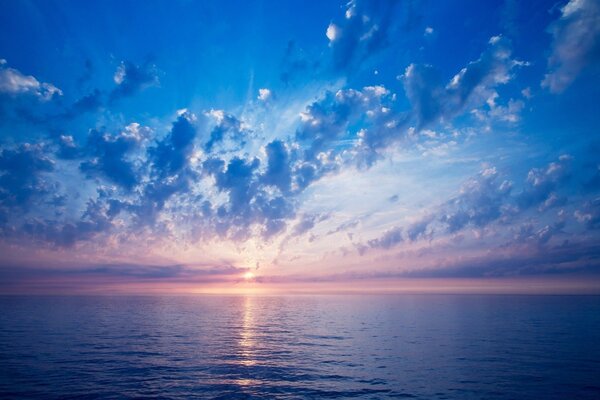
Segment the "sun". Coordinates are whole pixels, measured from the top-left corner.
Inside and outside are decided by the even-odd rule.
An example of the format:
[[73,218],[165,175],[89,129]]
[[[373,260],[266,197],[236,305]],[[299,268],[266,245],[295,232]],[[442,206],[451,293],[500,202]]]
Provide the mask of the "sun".
[[243,275],[243,277],[246,281],[250,281],[250,280],[254,279],[255,275],[255,274],[249,271]]

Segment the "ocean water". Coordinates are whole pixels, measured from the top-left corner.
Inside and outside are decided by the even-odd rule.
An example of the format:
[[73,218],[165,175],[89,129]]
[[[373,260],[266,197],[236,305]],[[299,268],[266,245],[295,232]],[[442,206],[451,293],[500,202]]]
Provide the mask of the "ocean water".
[[450,399],[600,399],[600,297],[573,296],[386,295],[344,296],[326,296],[68,297],[0,297],[0,399],[64,398],[259,399],[263,398],[302,399],[341,398],[379,399],[398,398]]

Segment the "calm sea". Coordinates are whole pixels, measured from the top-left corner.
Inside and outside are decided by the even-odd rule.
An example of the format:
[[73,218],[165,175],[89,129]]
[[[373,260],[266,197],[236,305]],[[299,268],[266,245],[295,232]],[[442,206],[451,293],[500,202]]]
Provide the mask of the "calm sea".
[[141,398],[182,399],[192,398],[243,399],[275,398],[292,399],[353,398],[375,399],[398,398],[452,399],[600,399],[600,297],[574,296],[502,296],[444,295],[228,297],[214,296],[178,297],[0,297],[0,398]]

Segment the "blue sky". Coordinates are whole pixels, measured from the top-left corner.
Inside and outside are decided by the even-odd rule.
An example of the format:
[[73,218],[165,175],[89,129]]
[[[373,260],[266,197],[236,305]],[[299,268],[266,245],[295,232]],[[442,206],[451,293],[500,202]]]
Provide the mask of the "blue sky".
[[[193,290],[227,287],[329,284],[334,287],[390,288],[458,281],[550,282],[549,287],[600,288],[600,152],[598,100],[600,89],[600,3],[596,0],[514,2],[510,1],[424,1],[228,2],[156,1],[146,2],[4,1],[0,21],[0,271],[5,292],[92,290]],[[240,277],[249,271],[254,277],[241,284]]]

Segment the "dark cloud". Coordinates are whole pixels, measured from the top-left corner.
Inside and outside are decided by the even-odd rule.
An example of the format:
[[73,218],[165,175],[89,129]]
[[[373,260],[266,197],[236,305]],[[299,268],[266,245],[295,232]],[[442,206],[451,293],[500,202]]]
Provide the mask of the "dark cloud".
[[301,125],[296,132],[296,139],[301,142],[306,143],[305,157],[308,161],[315,159],[318,153],[326,148],[327,144],[345,135],[347,127],[351,119],[356,117],[361,110],[361,94],[353,90],[343,91],[341,90],[336,93],[327,92],[324,98],[308,106],[306,112],[301,114],[302,121]]
[[287,220],[295,217],[295,208],[289,199],[280,196],[270,199],[260,195],[255,201],[256,217],[259,224],[263,225],[262,236],[268,238],[283,231],[287,226]]
[[411,224],[407,229],[407,236],[410,241],[414,241],[418,240],[422,238],[432,237],[434,231],[427,231],[433,221],[435,216],[428,215]]
[[292,232],[292,236],[300,236],[311,230],[315,225],[329,218],[329,216],[325,214],[309,214],[302,217],[302,218],[294,228]]
[[137,226],[150,225],[154,224],[159,214],[163,209],[167,201],[176,194],[189,192],[191,181],[197,178],[197,173],[191,168],[190,157],[194,149],[194,142],[199,131],[195,125],[195,117],[187,112],[180,115],[174,123],[168,135],[154,146],[149,148],[147,154],[147,161],[149,172],[148,180],[142,188],[143,194],[137,202],[126,207],[134,213]]
[[277,187],[283,193],[288,193],[291,188],[291,162],[289,153],[284,142],[280,140],[274,140],[265,147],[268,159],[267,160],[267,169],[261,178],[262,182],[267,185],[271,185]]
[[559,220],[549,225],[546,225],[541,228],[537,229],[535,227],[532,223],[527,223],[521,226],[515,236],[515,240],[514,244],[521,244],[527,242],[531,242],[540,245],[544,245],[554,236],[558,234],[564,233],[563,229],[567,223],[563,220]]
[[204,147],[207,152],[212,152],[214,147],[228,138],[232,140],[237,146],[242,147],[245,145],[247,136],[249,135],[250,131],[244,128],[242,122],[232,115],[228,114],[221,110],[214,110],[209,113],[217,120],[216,126],[211,130],[210,137]]
[[481,228],[496,220],[502,216],[504,207],[512,188],[512,184],[505,180],[501,181],[495,168],[489,168],[484,170],[477,176],[467,181],[462,187],[458,195],[448,202],[442,207],[440,221],[445,224],[449,232],[453,233],[458,231],[469,225],[474,227]]
[[524,209],[541,205],[545,208],[564,204],[564,200],[561,200],[554,192],[570,178],[570,171],[571,157],[567,155],[559,156],[559,161],[550,163],[545,169],[535,168],[530,170],[527,176],[526,186],[517,198],[518,205]]
[[70,247],[78,242],[91,240],[98,234],[104,232],[108,232],[113,226],[112,222],[113,216],[109,215],[107,206],[104,202],[96,200],[90,200],[80,220],[73,222],[67,222],[63,223],[51,220],[34,218],[26,221],[22,227],[22,231],[31,238],[42,243],[49,243],[58,247]]
[[[282,164],[282,158],[287,161],[288,154],[282,142],[274,141],[265,147],[269,158],[267,169],[263,174],[259,172],[260,161],[256,159],[245,160],[236,156],[227,163],[220,159],[214,158],[206,160],[203,164],[203,172],[214,178],[215,187],[228,195],[227,202],[217,207],[216,212],[211,214],[211,223],[215,226],[218,233],[239,240],[245,240],[251,233],[252,225],[258,225],[262,236],[267,239],[283,231],[287,226],[287,221],[295,216],[295,207],[289,189],[291,180],[288,162]],[[279,188],[282,195],[275,195],[266,188],[275,186]]]
[[512,246],[497,248],[483,256],[462,257],[452,260],[444,260],[443,264],[436,267],[411,271],[402,275],[408,277],[439,278],[471,278],[528,276],[560,274],[587,273],[598,273],[600,268],[600,250],[594,242],[563,243],[555,246],[545,246],[541,247],[536,243],[527,242],[523,244],[516,244]]
[[[54,119],[72,119],[89,112],[94,112],[112,104],[116,101],[123,98],[132,96],[142,91],[147,88],[160,85],[159,84],[157,67],[149,63],[139,66],[129,61],[123,61],[118,67],[114,75],[115,87],[107,93],[97,89],[93,89],[87,94],[77,100],[63,112],[55,116]],[[86,76],[92,74],[92,67],[91,63],[86,62],[86,72],[82,79],[84,79],[81,84],[90,78]]]
[[295,168],[294,173],[294,180],[295,184],[299,191],[303,190],[307,187],[313,182],[319,178],[317,168],[314,164],[310,163],[303,163]]
[[215,175],[216,183],[216,187],[221,190],[229,193],[229,203],[230,211],[236,214],[244,213],[248,210],[247,206],[256,194],[257,188],[254,173],[258,168],[261,162],[257,159],[253,159],[248,162],[235,156],[229,163],[224,171],[219,172]]
[[[133,161],[129,159],[129,154],[140,146],[141,141],[144,139],[143,130],[136,124],[131,124],[124,131],[116,135],[111,135],[95,129],[90,131],[86,151],[92,158],[81,163],[79,169],[89,177],[94,177],[99,174],[105,177],[110,181],[128,190],[130,190],[139,183],[141,176],[140,172]],[[62,150],[68,149],[63,146]]]
[[[395,95],[383,86],[365,86],[360,90],[346,89],[326,93],[323,98],[310,104],[301,115],[301,122],[296,132],[295,139],[302,145],[303,153],[301,157],[309,164],[302,172],[299,185],[317,179],[325,172],[319,163],[323,163],[322,155],[326,154],[331,159],[345,151],[353,152],[355,164],[370,166],[380,158],[380,151],[402,138],[407,131],[408,113],[398,111],[395,102]],[[330,164],[327,168],[335,167]]]
[[389,249],[395,246],[404,241],[403,230],[401,227],[395,227],[385,232],[381,237],[371,240],[367,242],[369,248],[375,249],[379,248],[384,249]]
[[600,228],[600,198],[596,198],[596,199],[585,201],[580,208],[576,210],[574,215],[579,222],[584,224],[589,229],[594,230]]
[[64,112],[60,117],[68,119],[74,118],[88,112],[93,112],[103,107],[105,102],[103,94],[100,90],[96,89],[95,90],[75,101],[68,110]]
[[156,147],[149,149],[149,158],[152,164],[154,173],[159,177],[166,177],[176,175],[188,166],[189,157],[193,150],[194,141],[198,132],[194,124],[193,115],[186,113],[180,116],[173,124],[170,132],[166,138],[158,143]]
[[318,154],[343,137],[356,136],[358,132],[348,134],[348,130],[351,125],[357,125],[362,122],[367,124],[381,114],[386,114],[388,109],[382,103],[389,95],[389,91],[382,86],[368,86],[359,91],[352,89],[339,90],[335,93],[327,92],[324,97],[308,106],[305,112],[301,113],[301,124],[296,133],[296,139],[306,146],[304,157],[307,161],[315,160]]
[[[97,285],[109,284],[113,282],[120,284],[126,283],[146,282],[146,283],[154,281],[180,283],[193,283],[222,282],[242,275],[248,268],[238,267],[225,262],[202,265],[191,265],[179,264],[163,265],[141,264],[90,264],[78,265],[78,268],[70,268],[63,265],[54,265],[50,268],[41,268],[37,266],[25,264],[12,264],[4,262],[0,265],[0,285],[5,289],[11,287],[31,284],[35,285],[41,282],[46,283],[59,279],[67,288],[76,291],[82,286],[89,284]],[[72,284],[64,284],[65,280]]]
[[417,127],[422,128],[428,124],[436,120],[443,114],[446,95],[439,72],[431,65],[410,64],[403,76],[403,80],[405,92],[413,107],[413,111],[417,121]]
[[47,155],[43,146],[25,143],[13,149],[5,148],[0,151],[0,200],[2,205],[6,207],[19,207],[25,209],[29,208],[33,200],[49,192],[50,187],[44,178],[43,174],[54,170],[54,163]]

